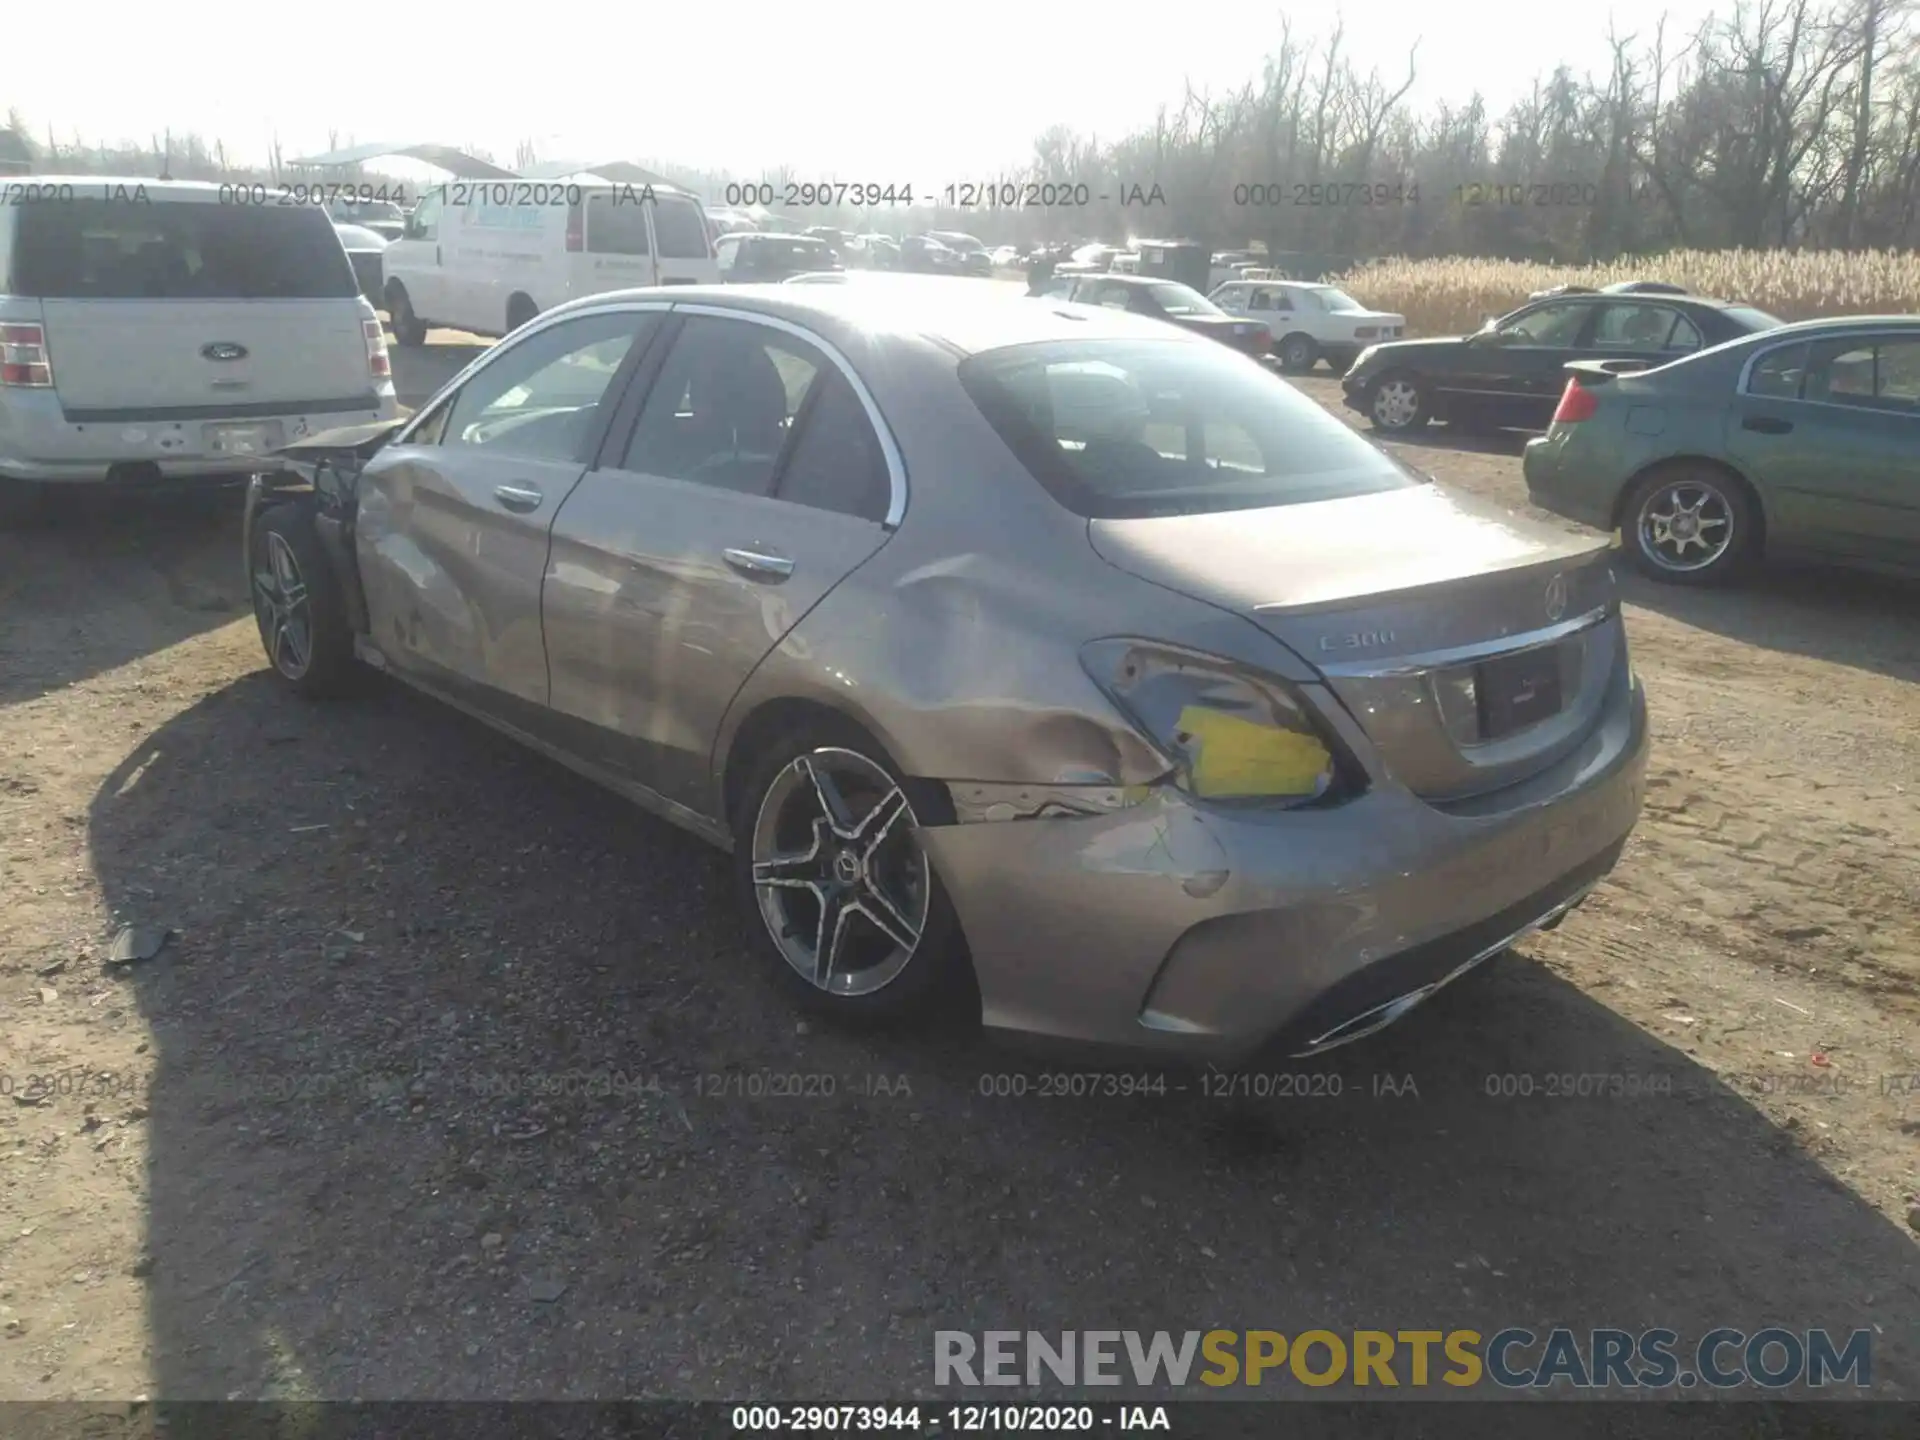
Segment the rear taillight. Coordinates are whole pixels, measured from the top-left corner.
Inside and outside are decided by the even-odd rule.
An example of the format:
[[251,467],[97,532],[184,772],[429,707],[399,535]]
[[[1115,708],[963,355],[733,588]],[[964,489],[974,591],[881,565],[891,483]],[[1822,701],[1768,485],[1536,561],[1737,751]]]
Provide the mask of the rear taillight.
[[570,253],[584,252],[584,204],[576,203],[569,207],[565,237],[565,250]]
[[35,323],[0,324],[0,384],[13,387],[51,388],[54,383],[43,325]]
[[390,357],[382,322],[376,319],[365,319],[362,324],[370,373],[376,379],[390,378],[392,373]]
[[1570,377],[1552,419],[1553,424],[1572,424],[1591,418],[1598,408],[1596,396],[1590,391],[1582,387],[1577,378]]

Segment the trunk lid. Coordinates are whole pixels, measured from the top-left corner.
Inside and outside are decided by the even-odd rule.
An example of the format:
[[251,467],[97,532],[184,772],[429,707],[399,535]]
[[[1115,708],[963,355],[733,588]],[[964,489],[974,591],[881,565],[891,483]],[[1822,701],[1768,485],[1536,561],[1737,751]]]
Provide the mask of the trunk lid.
[[1568,753],[1595,723],[1622,641],[1606,540],[1518,517],[1495,504],[1428,485],[1336,500],[1190,516],[1090,521],[1090,540],[1105,560],[1130,573],[1244,615],[1315,667],[1372,740],[1387,768],[1414,792],[1435,801],[1464,798],[1519,781]]
[[358,295],[350,299],[278,300],[107,300],[47,299],[42,302],[57,391],[64,409],[132,411],[179,409],[185,411],[270,404],[298,413],[309,402],[346,400],[373,391]]

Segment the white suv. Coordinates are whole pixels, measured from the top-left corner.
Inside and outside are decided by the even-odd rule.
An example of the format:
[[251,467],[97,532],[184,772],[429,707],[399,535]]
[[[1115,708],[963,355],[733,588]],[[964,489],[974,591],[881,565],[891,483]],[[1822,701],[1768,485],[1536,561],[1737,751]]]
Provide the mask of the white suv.
[[1207,297],[1230,314],[1266,322],[1283,369],[1306,373],[1323,356],[1337,373],[1343,373],[1363,349],[1376,343],[1402,338],[1406,329],[1404,315],[1371,310],[1332,285],[1291,281],[1241,280],[1219,286]]
[[0,185],[0,487],[21,498],[48,484],[243,476],[259,467],[259,456],[318,431],[395,417],[397,404],[383,328],[358,286],[340,239],[323,208],[250,204],[244,188],[146,179],[36,176]]

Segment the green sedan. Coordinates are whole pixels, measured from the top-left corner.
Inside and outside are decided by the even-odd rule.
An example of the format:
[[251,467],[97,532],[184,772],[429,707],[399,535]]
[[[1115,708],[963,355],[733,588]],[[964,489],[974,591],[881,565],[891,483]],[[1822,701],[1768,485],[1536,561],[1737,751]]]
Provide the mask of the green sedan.
[[1547,434],[1527,443],[1523,470],[1532,501],[1552,512],[1621,534],[1624,549],[1638,569],[1660,581],[1697,585],[1723,582],[1764,556],[1828,561],[1907,575],[1920,574],[1920,317],[1853,317],[1801,322],[1723,344],[1658,368],[1635,371],[1631,362],[1580,361],[1569,364],[1565,391]]

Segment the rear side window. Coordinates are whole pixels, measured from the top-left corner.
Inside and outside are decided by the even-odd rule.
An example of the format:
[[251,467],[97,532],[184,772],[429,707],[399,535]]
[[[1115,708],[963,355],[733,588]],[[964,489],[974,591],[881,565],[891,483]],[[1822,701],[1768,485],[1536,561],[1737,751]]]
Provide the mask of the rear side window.
[[799,418],[800,430],[776,485],[777,498],[882,523],[891,501],[891,481],[883,450],[865,410],[852,386],[835,367],[826,366],[804,413]]
[[46,299],[347,299],[359,291],[338,235],[324,210],[314,207],[265,208],[198,202],[76,200],[71,203],[17,207],[13,284],[14,293]]
[[1137,518],[1218,512],[1364,495],[1419,484],[1408,471],[1280,378],[1216,343],[1085,340],[1017,346],[976,355],[959,365],[958,377],[986,419],[1039,483],[1072,512],[1087,518]]
[[663,259],[706,259],[711,255],[702,212],[693,201],[677,196],[657,196],[653,208],[653,217],[659,256]]

